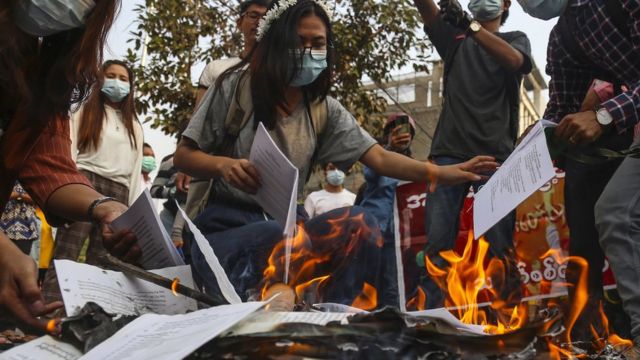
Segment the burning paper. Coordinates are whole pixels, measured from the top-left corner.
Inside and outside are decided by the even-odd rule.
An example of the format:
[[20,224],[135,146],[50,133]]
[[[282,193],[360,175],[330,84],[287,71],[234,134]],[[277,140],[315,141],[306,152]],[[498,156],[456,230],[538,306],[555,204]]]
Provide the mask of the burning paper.
[[43,359],[54,360],[74,360],[78,359],[82,356],[82,352],[71,345],[60,341],[50,336],[44,336],[7,351],[0,354],[0,360],[39,360]]
[[247,316],[265,305],[265,302],[249,302],[238,304],[217,306],[182,315],[165,315],[147,314],[140,317],[123,328],[110,338],[88,352],[82,359],[89,360],[97,359],[104,360],[165,360],[182,359],[213,338],[247,317]]
[[[146,313],[173,314],[180,314],[190,311],[198,310],[196,300],[182,296],[176,296],[169,290],[146,281],[114,271],[104,270],[94,266],[78,263],[68,260],[54,260],[58,275],[59,283],[67,314],[71,316],[75,314],[88,302],[94,302],[101,306],[107,313],[127,315],[137,315]],[[159,275],[170,278],[178,277],[183,285],[193,288],[193,280],[189,265],[150,271]]]

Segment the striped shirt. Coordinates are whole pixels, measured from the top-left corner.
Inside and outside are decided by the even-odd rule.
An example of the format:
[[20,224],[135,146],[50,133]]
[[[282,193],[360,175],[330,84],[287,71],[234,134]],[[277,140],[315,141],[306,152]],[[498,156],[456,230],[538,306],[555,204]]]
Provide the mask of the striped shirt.
[[558,123],[567,114],[577,113],[593,79],[600,79],[627,84],[630,90],[602,103],[612,116],[618,133],[622,133],[632,128],[640,122],[640,2],[636,0],[620,0],[624,9],[629,15],[628,34],[624,34],[614,25],[605,8],[604,0],[572,0],[565,16],[573,16],[578,29],[573,29],[573,36],[589,59],[574,59],[562,44],[558,25],[551,31],[548,49],[546,73],[550,75],[549,92],[550,99],[544,117]]
[[[46,210],[46,205],[50,195],[63,186],[73,184],[79,184],[92,187],[89,181],[79,173],[71,157],[71,142],[69,134],[69,124],[66,119],[53,122],[38,136],[34,139],[26,139],[36,142],[32,143],[24,141],[13,143],[9,132],[5,133],[0,142],[7,142],[7,144],[2,144],[4,149],[9,148],[8,143],[20,147],[27,147],[33,145],[32,149],[26,153],[22,151],[12,151],[8,156],[22,154],[22,159],[2,159],[5,165],[10,169],[17,170],[17,177],[21,184],[40,207]],[[4,187],[0,190],[4,196],[0,200],[0,209],[4,209],[6,200],[4,194],[8,191]],[[50,222],[58,224],[63,220],[49,217]],[[16,179],[12,179],[11,186]],[[7,157],[7,152],[2,154]]]

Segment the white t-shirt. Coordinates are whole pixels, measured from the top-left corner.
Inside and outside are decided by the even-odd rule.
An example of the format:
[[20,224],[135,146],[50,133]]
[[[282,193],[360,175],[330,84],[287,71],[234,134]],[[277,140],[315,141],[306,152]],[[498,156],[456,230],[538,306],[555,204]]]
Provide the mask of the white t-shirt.
[[233,66],[239,63],[242,60],[238,57],[233,57],[231,58],[215,60],[207,64],[200,77],[198,85],[201,87],[209,88],[214,84],[216,80],[224,71]]
[[313,192],[307,196],[304,205],[306,211],[311,218],[335,209],[349,206],[353,206],[356,198],[355,194],[345,189],[338,193],[329,192],[323,189],[319,191]]
[[132,148],[127,130],[124,125],[121,112],[105,104],[105,116],[100,141],[97,148],[88,152],[78,153],[77,142],[81,119],[82,108],[71,116],[70,130],[72,158],[76,161],[77,168],[88,171],[123,185],[129,188],[129,205],[133,202],[141,192],[141,171],[143,139],[143,129],[138,121],[134,121],[134,132],[137,148]]

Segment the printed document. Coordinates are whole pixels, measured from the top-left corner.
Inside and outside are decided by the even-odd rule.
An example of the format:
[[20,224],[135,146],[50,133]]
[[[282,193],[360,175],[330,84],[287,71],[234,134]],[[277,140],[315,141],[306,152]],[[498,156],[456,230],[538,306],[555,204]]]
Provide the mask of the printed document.
[[242,301],[240,297],[235,290],[219,261],[207,239],[203,235],[200,230],[196,227],[176,201],[176,205],[181,215],[185,221],[189,229],[193,235],[197,245],[214,275],[220,289],[223,295],[228,302],[232,304],[241,303]]
[[320,325],[324,326],[330,322],[335,321],[342,323],[348,323],[347,319],[354,314],[350,313],[311,312],[284,312],[260,311],[251,315],[241,322],[229,329],[223,336],[233,336],[253,334],[272,331],[278,325],[289,323],[300,323]]
[[292,243],[296,228],[296,211],[298,180],[298,170],[281,151],[270,136],[262,123],[260,123],[253,141],[250,156],[250,161],[256,167],[261,178],[261,185],[255,197],[260,206],[279,223],[283,226],[286,241],[285,254],[285,278],[283,282],[287,283]]
[[145,314],[127,325],[110,338],[94,348],[80,359],[87,360],[167,360],[182,359],[203,345],[266,304],[265,302],[249,302],[238,304],[217,306],[182,315],[167,315]]
[[22,345],[13,348],[4,352],[0,353],[0,360],[41,360],[45,359],[50,360],[74,360],[78,359],[82,356],[82,352],[70,344],[65,343],[47,335],[31,341]]
[[142,251],[141,265],[146,269],[157,269],[181,265],[185,264],[166,231],[153,204],[149,190],[145,189],[144,191],[125,213],[112,222],[112,226],[114,230],[130,229],[136,236]]
[[555,176],[555,170],[548,150],[543,123],[539,121],[513,152],[475,196],[473,213],[474,235],[476,239],[483,235],[493,226],[541,187]]
[[[171,290],[132,276],[128,276],[116,271],[104,270],[100,268],[67,260],[54,260],[66,313],[70,316],[77,314],[86,303],[92,301],[101,306],[107,313],[129,315],[138,315],[146,313],[173,314],[180,314],[197,310],[197,302],[193,299],[180,295],[174,295]],[[179,278],[180,284],[194,289],[194,284],[190,267],[186,265],[150,271],[156,274],[172,279]]]

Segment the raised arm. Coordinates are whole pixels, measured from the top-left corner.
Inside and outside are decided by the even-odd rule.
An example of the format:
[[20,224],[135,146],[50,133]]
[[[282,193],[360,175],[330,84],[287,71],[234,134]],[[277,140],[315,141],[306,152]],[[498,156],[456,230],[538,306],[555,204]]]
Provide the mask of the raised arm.
[[418,182],[429,182],[432,188],[438,184],[454,184],[464,182],[481,180],[482,174],[494,171],[497,166],[494,158],[486,156],[478,156],[464,163],[450,166],[439,166],[426,162],[418,161],[397,153],[388,151],[378,145],[374,145],[359,159],[362,163],[379,174],[397,179]]
[[425,26],[429,27],[433,21],[439,14],[439,9],[433,0],[414,0],[414,3],[419,12]]

